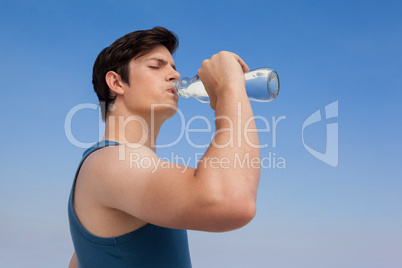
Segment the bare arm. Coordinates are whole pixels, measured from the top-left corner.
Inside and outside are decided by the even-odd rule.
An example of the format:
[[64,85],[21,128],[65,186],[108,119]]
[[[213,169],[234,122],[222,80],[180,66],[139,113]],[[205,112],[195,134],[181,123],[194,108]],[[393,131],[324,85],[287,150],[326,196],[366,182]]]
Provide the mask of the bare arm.
[[75,252],[74,252],[72,257],[68,268],[75,268],[79,267],[77,265],[77,261],[76,257]]
[[[147,148],[130,148],[126,146],[110,147],[98,151],[88,157],[87,162],[82,168],[82,172],[92,175],[85,178],[92,185],[86,189],[91,189],[93,196],[101,205],[121,210],[144,221],[165,227],[219,232],[240,228],[249,222],[255,215],[256,194],[260,175],[260,166],[254,162],[259,160],[259,149],[255,148],[258,144],[258,134],[254,132],[245,133],[244,128],[255,129],[252,110],[245,91],[245,82],[243,72],[248,70],[247,66],[236,54],[224,52],[213,56],[210,60],[205,60],[198,73],[211,98],[211,106],[216,112],[216,134],[210,146],[195,169],[165,162],[158,158],[154,152]],[[154,163],[147,168],[140,163]],[[254,161],[252,166],[250,160]]]
[[[246,223],[254,217],[257,189],[260,176],[260,156],[258,136],[256,132],[249,133],[244,130],[256,128],[250,103],[246,94],[244,72],[249,70],[248,66],[237,55],[227,52],[222,52],[203,62],[203,66],[198,73],[211,99],[210,105],[216,112],[216,134],[211,145],[198,165],[196,177],[208,178],[210,182],[211,192],[216,194],[215,197],[218,203],[222,204],[220,214],[230,217],[233,212],[238,218],[238,224]],[[218,168],[212,164],[214,159],[225,160],[228,168]],[[240,212],[237,216],[236,211]]]

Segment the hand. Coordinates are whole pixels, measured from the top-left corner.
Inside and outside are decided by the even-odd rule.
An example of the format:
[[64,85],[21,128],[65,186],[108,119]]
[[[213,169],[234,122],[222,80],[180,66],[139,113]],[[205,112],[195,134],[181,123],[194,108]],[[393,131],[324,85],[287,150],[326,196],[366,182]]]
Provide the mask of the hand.
[[208,60],[204,60],[201,67],[198,71],[198,75],[203,83],[206,90],[210,98],[210,102],[211,108],[215,110],[216,100],[223,94],[229,95],[232,94],[233,90],[240,90],[244,88],[245,82],[244,72],[249,71],[249,68],[245,62],[237,55],[230,52],[223,51],[214,55]]

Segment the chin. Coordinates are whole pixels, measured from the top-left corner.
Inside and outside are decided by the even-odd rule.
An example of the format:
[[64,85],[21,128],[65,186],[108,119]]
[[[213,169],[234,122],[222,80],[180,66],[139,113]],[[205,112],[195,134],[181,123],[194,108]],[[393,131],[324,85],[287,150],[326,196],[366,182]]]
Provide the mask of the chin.
[[151,109],[155,116],[161,117],[167,119],[173,117],[176,113],[178,109],[178,102],[176,101],[174,101],[170,103],[164,103],[152,104]]

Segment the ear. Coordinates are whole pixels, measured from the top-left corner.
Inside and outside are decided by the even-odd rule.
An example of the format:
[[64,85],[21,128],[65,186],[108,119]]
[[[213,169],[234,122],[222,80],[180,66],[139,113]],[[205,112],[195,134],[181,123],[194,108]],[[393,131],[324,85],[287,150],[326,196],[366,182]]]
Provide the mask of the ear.
[[105,78],[106,82],[110,89],[112,91],[117,94],[124,94],[124,86],[123,88],[124,83],[121,79],[120,75],[113,71],[109,71],[106,75]]

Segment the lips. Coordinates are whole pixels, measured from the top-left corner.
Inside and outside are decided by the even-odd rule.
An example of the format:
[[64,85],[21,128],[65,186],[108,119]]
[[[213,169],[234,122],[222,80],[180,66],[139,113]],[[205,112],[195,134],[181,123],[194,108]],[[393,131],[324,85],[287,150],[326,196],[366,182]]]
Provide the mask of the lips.
[[176,95],[176,91],[174,87],[170,88],[166,91],[172,92],[171,93],[175,95]]

